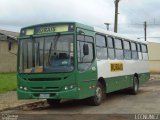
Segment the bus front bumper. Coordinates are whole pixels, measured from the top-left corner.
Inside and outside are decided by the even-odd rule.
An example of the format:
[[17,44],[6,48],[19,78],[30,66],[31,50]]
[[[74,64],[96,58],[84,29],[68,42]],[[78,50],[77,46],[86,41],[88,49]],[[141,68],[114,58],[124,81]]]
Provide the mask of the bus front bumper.
[[76,88],[69,90],[65,91],[53,92],[36,92],[26,91],[19,89],[17,91],[18,99],[78,99],[78,92],[77,88]]

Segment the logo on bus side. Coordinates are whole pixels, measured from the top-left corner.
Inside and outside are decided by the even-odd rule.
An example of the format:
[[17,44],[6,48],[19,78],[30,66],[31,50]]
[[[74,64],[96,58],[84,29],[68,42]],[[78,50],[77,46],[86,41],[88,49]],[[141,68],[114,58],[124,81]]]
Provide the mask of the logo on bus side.
[[123,71],[123,63],[112,63],[110,64],[111,72],[116,72]]

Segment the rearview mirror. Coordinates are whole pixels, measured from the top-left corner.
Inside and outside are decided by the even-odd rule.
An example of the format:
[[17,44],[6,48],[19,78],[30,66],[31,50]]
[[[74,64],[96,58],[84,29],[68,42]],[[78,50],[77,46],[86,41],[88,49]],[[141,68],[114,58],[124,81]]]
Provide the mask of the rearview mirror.
[[85,55],[89,55],[89,48],[88,44],[84,44],[83,47],[83,54]]
[[85,35],[85,33],[81,30],[79,30],[78,34],[81,35]]

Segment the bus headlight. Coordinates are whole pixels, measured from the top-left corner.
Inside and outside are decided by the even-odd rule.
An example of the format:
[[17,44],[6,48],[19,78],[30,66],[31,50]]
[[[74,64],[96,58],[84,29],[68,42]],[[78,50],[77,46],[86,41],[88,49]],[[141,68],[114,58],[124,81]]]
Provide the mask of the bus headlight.
[[70,85],[70,89],[73,89],[74,86],[72,85]]
[[21,86],[18,88],[23,89],[23,87]]
[[20,85],[19,89],[23,89],[22,85],[21,87]]
[[76,87],[75,85],[68,85],[64,87],[64,90],[68,90],[72,89]]
[[29,89],[26,87],[20,86],[19,89],[27,91]]
[[27,91],[28,90],[27,87],[24,87],[24,90]]
[[64,90],[68,90],[68,86],[66,86],[65,85]]

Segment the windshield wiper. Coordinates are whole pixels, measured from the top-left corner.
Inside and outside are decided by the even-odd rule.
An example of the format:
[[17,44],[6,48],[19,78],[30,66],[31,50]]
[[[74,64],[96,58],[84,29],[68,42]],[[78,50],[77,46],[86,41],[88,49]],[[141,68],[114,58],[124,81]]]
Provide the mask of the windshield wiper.
[[60,32],[59,34],[58,32],[56,36],[58,37],[55,37],[55,40],[54,49],[54,51],[57,45],[57,42],[60,36]]
[[40,56],[39,47],[39,43],[38,41],[37,50],[37,62],[39,66],[40,64]]
[[60,36],[60,33],[57,33],[57,34],[52,41],[50,47],[48,59],[48,63],[50,63],[50,59],[52,51],[52,47],[53,49],[52,45],[53,47],[53,41],[55,41],[54,47],[54,51],[57,44],[57,42]]
[[51,53],[53,42],[54,41],[52,41],[50,46],[48,59],[48,63],[50,64],[50,59]]

